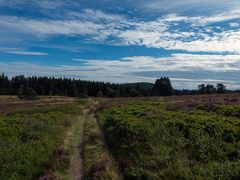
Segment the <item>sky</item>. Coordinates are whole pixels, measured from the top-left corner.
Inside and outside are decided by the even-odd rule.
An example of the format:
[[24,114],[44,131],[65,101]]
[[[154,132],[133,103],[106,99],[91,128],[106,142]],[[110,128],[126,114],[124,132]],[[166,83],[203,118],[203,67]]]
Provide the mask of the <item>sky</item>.
[[101,81],[119,83],[142,82],[154,82],[156,78],[163,76],[169,76],[175,89],[196,89],[198,84],[205,83],[213,84],[222,83],[226,85],[228,89],[240,89],[240,0],[125,0],[16,0],[0,0],[0,72],[9,76],[13,76],[22,74],[26,76],[46,76],[65,77]]

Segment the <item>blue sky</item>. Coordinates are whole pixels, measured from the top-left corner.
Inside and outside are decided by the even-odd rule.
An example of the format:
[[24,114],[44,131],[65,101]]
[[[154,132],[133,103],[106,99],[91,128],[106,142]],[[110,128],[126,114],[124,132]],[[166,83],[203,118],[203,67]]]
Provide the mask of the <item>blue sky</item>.
[[175,88],[196,88],[199,83],[224,83],[230,89],[240,89],[240,4],[239,0],[138,0],[55,0],[0,0],[0,71],[10,76],[22,74],[27,76],[34,75],[41,75],[61,77],[68,77],[120,83],[137,82],[153,82],[156,78],[169,75]]

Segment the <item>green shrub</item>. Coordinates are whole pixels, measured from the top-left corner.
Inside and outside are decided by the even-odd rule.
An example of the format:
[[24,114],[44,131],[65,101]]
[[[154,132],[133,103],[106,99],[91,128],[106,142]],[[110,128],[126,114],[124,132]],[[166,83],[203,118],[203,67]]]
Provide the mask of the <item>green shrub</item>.
[[18,97],[19,99],[32,100],[36,100],[38,99],[38,95],[36,91],[34,89],[30,88],[25,88],[21,87],[18,91]]

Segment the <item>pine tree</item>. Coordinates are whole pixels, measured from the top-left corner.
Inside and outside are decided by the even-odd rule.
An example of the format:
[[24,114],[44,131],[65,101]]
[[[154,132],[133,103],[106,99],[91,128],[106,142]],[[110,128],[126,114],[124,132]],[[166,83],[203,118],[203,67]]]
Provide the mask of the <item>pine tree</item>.
[[167,77],[162,77],[159,79],[157,79],[155,83],[153,88],[152,89],[152,93],[151,91],[152,96],[169,96],[173,94],[173,90],[170,79]]

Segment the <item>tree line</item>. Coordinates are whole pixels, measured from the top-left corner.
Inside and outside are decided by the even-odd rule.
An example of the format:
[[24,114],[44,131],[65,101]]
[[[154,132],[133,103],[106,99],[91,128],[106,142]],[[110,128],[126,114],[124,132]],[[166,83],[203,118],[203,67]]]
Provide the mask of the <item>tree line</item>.
[[16,95],[20,94],[20,97],[29,92],[33,90],[39,95],[54,95],[74,97],[89,97],[87,96],[96,97],[118,97],[141,96],[147,96],[151,95],[148,89],[141,88],[141,87],[136,85],[136,87],[111,83],[107,83],[95,81],[91,81],[75,79],[65,78],[43,77],[31,76],[33,77],[26,77],[22,75],[17,76],[10,78],[3,74],[0,74],[0,95]]
[[[220,83],[215,86],[210,84],[203,84],[199,85],[197,90],[177,90],[173,89],[170,79],[167,77],[162,77],[156,80],[155,84],[147,83],[118,84],[83,80],[67,78],[41,77],[34,76],[30,77],[26,77],[22,75],[17,76],[10,78],[3,74],[0,74],[0,95],[17,95],[21,98],[26,98],[30,97],[37,95],[54,95],[85,98],[90,96],[91,97],[129,97],[152,96],[162,96],[179,95],[200,94],[204,94],[223,93],[227,92],[226,87]],[[32,94],[32,96],[27,96],[28,94]]]
[[174,90],[174,95],[189,95],[206,94],[214,94],[231,93],[239,93],[240,91],[240,90],[228,90],[225,85],[221,83],[217,83],[216,85],[210,84],[199,84],[197,88],[198,89],[190,90],[186,89],[180,90]]

